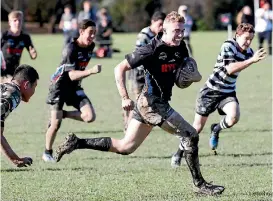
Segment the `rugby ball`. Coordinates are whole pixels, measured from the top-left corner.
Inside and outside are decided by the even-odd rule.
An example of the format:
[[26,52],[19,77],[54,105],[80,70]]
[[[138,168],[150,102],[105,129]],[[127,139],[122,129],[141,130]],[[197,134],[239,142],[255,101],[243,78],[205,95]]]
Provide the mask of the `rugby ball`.
[[179,67],[178,68],[176,72],[175,83],[178,87],[183,89],[188,87],[194,82],[199,82],[202,78],[201,74],[199,73],[196,61],[191,57],[186,57]]

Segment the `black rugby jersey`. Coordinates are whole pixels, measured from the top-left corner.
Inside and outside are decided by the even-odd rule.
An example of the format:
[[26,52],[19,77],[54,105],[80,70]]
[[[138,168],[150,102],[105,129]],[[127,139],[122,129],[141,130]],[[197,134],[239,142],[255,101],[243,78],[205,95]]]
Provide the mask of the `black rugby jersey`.
[[7,73],[12,75],[16,67],[18,67],[20,62],[21,56],[24,48],[26,48],[29,52],[29,47],[33,47],[33,45],[30,37],[28,33],[21,32],[19,36],[14,36],[9,33],[9,31],[5,31],[2,35],[1,42],[1,48],[6,64],[6,69],[1,69],[1,73],[3,71],[7,71]]
[[90,60],[92,56],[93,50],[95,46],[94,42],[89,46],[84,48],[79,46],[78,45],[75,39],[74,41],[70,43],[63,49],[62,56],[62,60],[59,66],[56,71],[51,77],[51,85],[50,89],[56,91],[56,93],[61,92],[59,91],[76,90],[80,88],[81,88],[81,80],[76,80],[72,81],[69,76],[68,72],[72,70],[75,70],[84,71]]
[[189,56],[188,51],[184,42],[182,40],[179,46],[169,46],[164,43],[161,39],[163,33],[159,33],[148,45],[141,47],[137,48],[134,52],[125,56],[132,69],[142,65],[144,69],[145,73],[145,83],[144,90],[149,94],[154,95],[161,98],[165,101],[169,101],[171,99],[172,91],[172,87],[174,86],[176,70],[185,58]]
[[11,82],[12,83],[2,83],[0,84],[1,88],[1,127],[4,127],[4,122],[5,120],[12,111],[20,104],[21,100],[21,93],[19,88],[20,87],[15,84]]

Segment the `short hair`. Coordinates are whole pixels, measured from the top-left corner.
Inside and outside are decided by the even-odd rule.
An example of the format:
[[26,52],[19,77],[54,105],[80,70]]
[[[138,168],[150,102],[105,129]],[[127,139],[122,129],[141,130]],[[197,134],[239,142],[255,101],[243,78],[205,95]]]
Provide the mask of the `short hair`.
[[155,21],[162,20],[164,21],[166,17],[166,14],[163,12],[157,11],[152,15],[151,20]]
[[179,12],[173,11],[167,15],[164,21],[165,22],[180,22],[185,23],[185,21],[184,17],[178,14],[178,13]]
[[67,4],[63,7],[66,8],[67,8],[71,10],[72,8],[70,4]]
[[82,20],[79,24],[79,29],[83,29],[84,30],[88,28],[89,27],[96,27],[96,23],[94,21],[87,19]]
[[25,80],[29,81],[31,85],[35,83],[39,78],[39,75],[37,71],[31,66],[26,64],[22,64],[16,68],[14,73],[13,76],[12,80],[15,80],[21,82]]
[[8,19],[15,18],[21,18],[22,20],[23,16],[23,12],[18,10],[17,10],[10,12],[8,15]]
[[255,32],[253,25],[252,25],[248,23],[242,23],[238,25],[236,29],[236,35],[240,35],[239,36],[246,32],[252,33],[256,33]]

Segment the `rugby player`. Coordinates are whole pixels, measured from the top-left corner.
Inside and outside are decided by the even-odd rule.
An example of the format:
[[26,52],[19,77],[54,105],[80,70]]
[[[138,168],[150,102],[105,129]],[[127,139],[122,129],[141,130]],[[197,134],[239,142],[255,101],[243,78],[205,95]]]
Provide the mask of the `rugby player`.
[[[220,115],[224,115],[222,119],[219,123],[215,123],[211,125],[210,147],[217,155],[216,149],[218,145],[220,132],[224,129],[230,128],[238,122],[240,117],[240,111],[239,102],[236,95],[236,82],[240,72],[246,69],[253,64],[263,60],[266,56],[266,51],[262,48],[254,53],[250,46],[255,34],[253,26],[248,23],[242,23],[237,26],[235,37],[224,42],[222,46],[212,73],[209,77],[204,86],[200,91],[196,101],[196,112],[193,126],[199,134],[205,125],[209,115],[217,109]],[[172,156],[171,164],[173,167],[177,167],[181,165],[181,159],[183,155],[183,144],[181,143],[177,152]]]
[[[58,148],[56,152],[56,161],[60,160],[64,154],[68,154],[77,149],[90,149],[111,152],[126,155],[133,153],[139,147],[155,126],[158,126],[169,133],[182,137],[182,144],[185,151],[185,157],[192,176],[194,185],[197,192],[207,195],[216,195],[221,194],[224,190],[223,186],[214,185],[205,181],[201,173],[200,169],[198,153],[198,146],[199,136],[194,128],[179,114],[169,105],[175,80],[175,73],[179,66],[183,61],[185,57],[188,57],[188,52],[183,38],[184,28],[184,18],[174,11],[166,16],[163,25],[163,33],[158,34],[148,45],[138,48],[132,53],[126,55],[124,60],[115,67],[115,76],[118,90],[122,100],[122,108],[127,111],[134,109],[132,119],[129,124],[124,138],[120,140],[108,137],[92,138],[87,138],[81,139],[72,133],[67,136],[65,141]],[[145,71],[145,85],[137,100],[135,107],[133,102],[128,95],[125,84],[125,72],[138,67],[142,65]]]

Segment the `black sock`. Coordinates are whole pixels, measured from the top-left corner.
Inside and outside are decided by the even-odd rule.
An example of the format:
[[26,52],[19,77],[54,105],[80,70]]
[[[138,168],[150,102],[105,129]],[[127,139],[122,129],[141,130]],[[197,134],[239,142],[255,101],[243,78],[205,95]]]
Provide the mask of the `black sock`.
[[78,143],[77,149],[90,149],[104,151],[109,151],[110,148],[112,144],[112,141],[110,137],[102,137],[100,138],[95,138],[79,139],[77,145]]
[[63,119],[67,117],[67,111],[63,110]]
[[183,150],[179,148],[176,153],[175,155],[176,155],[182,158],[183,156],[184,150]]
[[227,118],[225,117],[220,121],[221,122],[217,124],[213,129],[213,130],[215,133],[219,133],[222,129],[230,128],[230,127],[227,123],[225,119]]
[[213,130],[215,133],[219,133],[222,129],[220,125],[220,123],[218,123],[213,129]]
[[190,139],[186,141],[191,143],[185,144],[185,146],[191,146],[188,148],[190,148],[189,150],[185,150],[185,155],[184,153],[185,159],[192,175],[194,185],[197,186],[199,186],[205,181],[201,173],[200,168],[198,153],[198,146],[199,136],[197,137],[193,137]]
[[52,149],[50,150],[45,149],[44,153],[52,155],[53,154],[53,150]]

